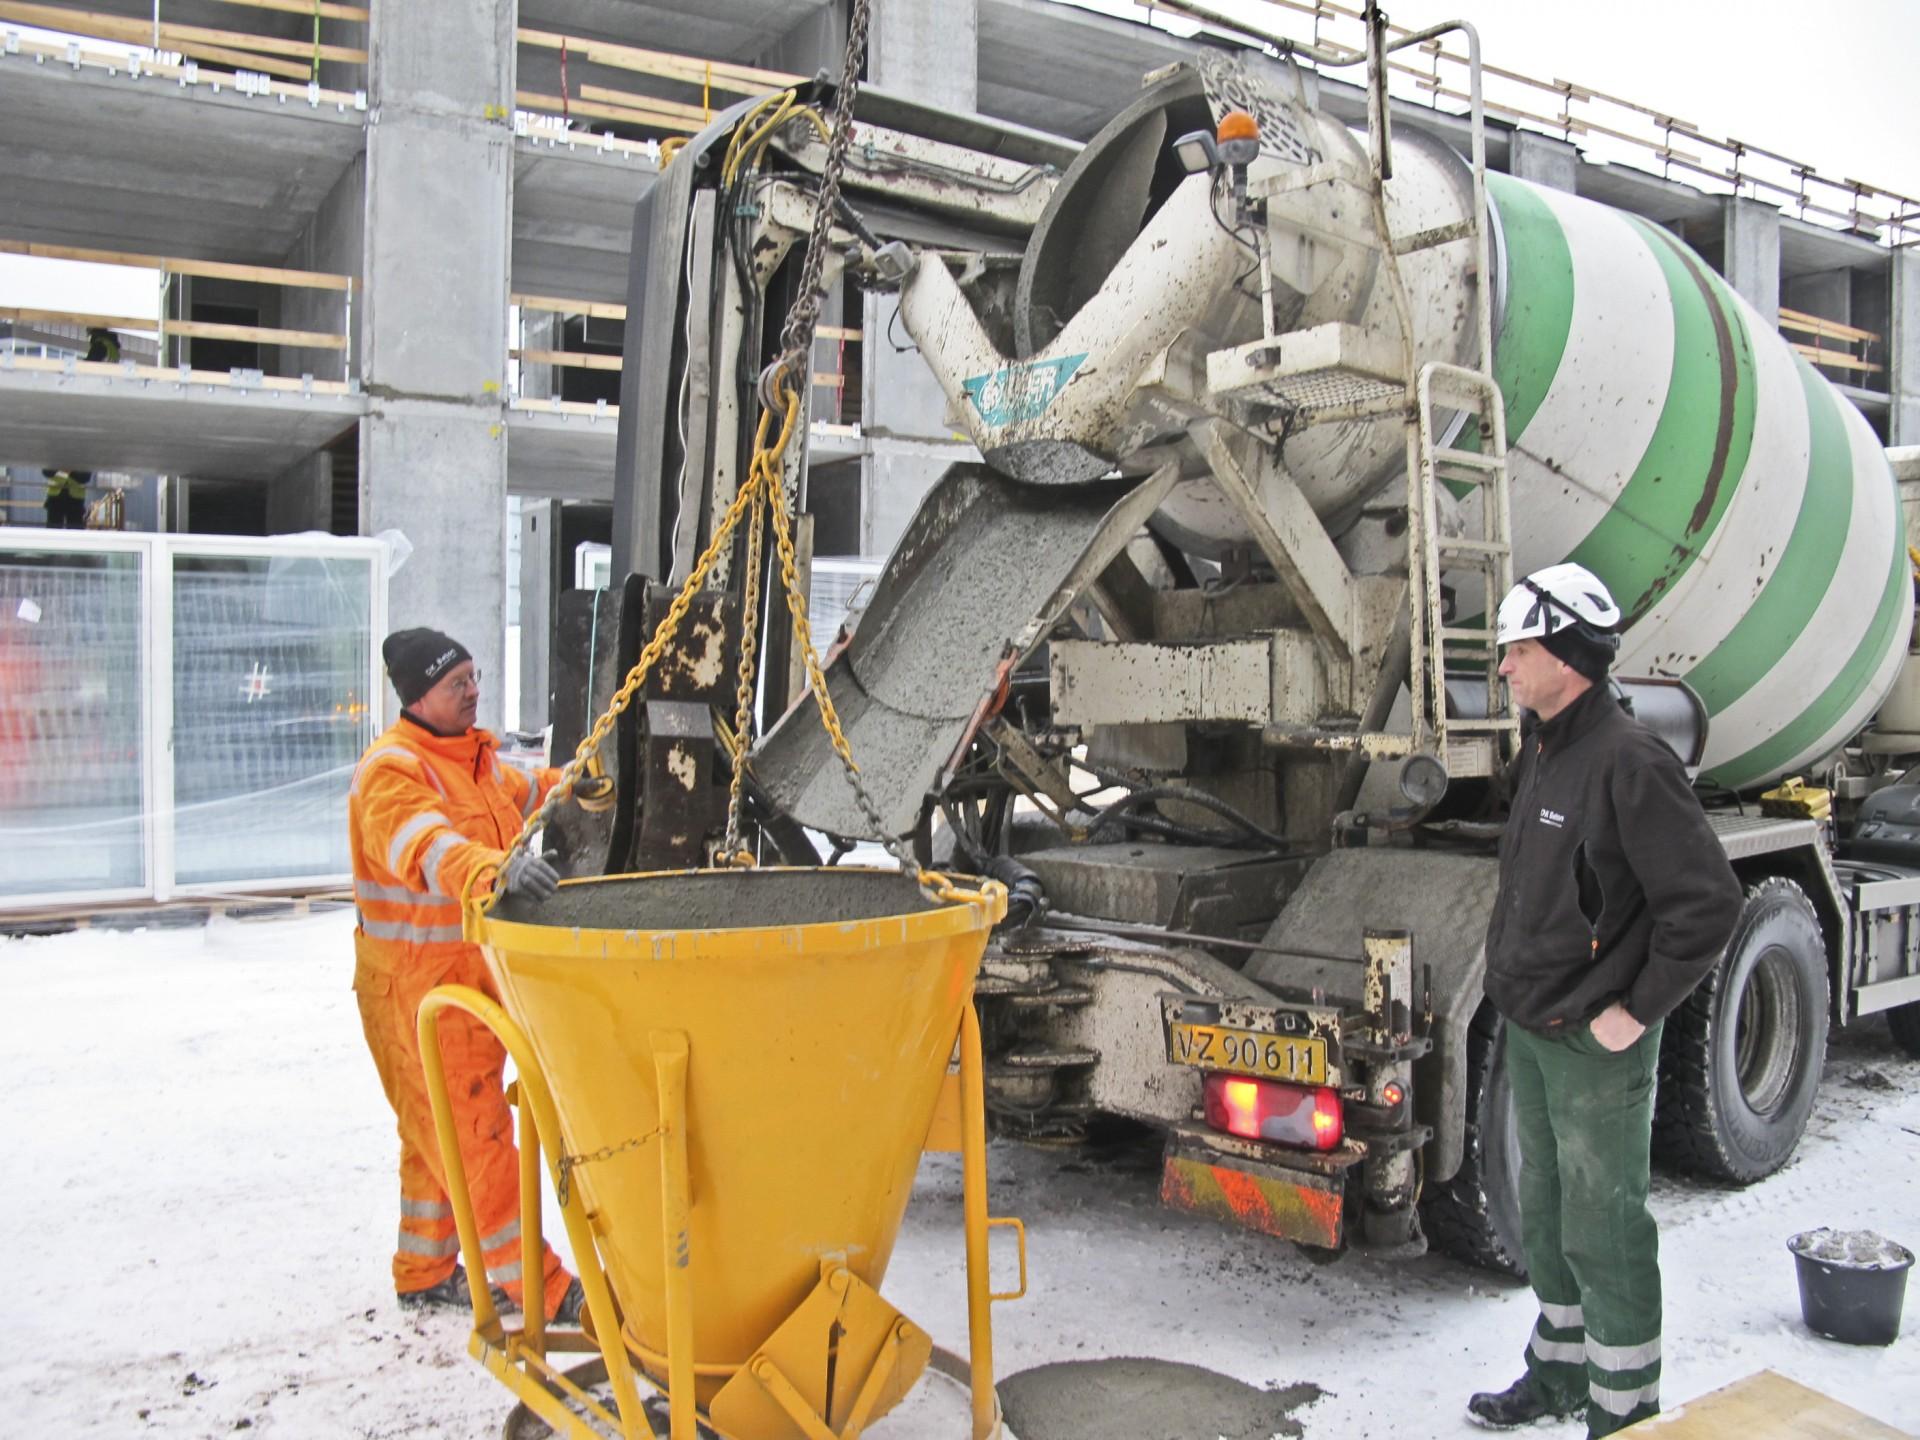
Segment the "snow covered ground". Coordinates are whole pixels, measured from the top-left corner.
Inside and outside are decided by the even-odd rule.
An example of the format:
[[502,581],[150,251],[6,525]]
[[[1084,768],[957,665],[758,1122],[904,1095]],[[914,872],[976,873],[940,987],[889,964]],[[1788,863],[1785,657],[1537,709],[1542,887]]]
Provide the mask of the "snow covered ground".
[[[392,1301],[387,1266],[395,1220],[392,1124],[362,1042],[351,990],[350,914],[0,941],[0,1144],[14,1216],[0,1298],[0,1400],[6,1433],[36,1436],[496,1436],[511,1399],[466,1353],[462,1318],[403,1316]],[[1393,1265],[1356,1256],[1319,1266],[1285,1245],[1160,1209],[1150,1154],[1137,1148],[1050,1151],[995,1145],[992,1209],[1027,1221],[1032,1289],[1024,1302],[996,1307],[997,1368],[1002,1377],[1052,1362],[1139,1355],[1200,1365],[1264,1388],[1309,1386],[1285,1433],[1348,1440],[1478,1434],[1459,1417],[1467,1392],[1512,1379],[1532,1315],[1528,1294],[1438,1257]],[[1812,1226],[1873,1227],[1920,1245],[1920,1064],[1900,1058],[1878,1023],[1835,1037],[1823,1097],[1796,1160],[1775,1178],[1741,1193],[1658,1177],[1668,1299],[1665,1388],[1669,1406],[1768,1367],[1907,1430],[1920,1430],[1920,1296],[1909,1297],[1906,1333],[1891,1349],[1853,1349],[1816,1338],[1800,1325],[1788,1236]],[[886,1286],[889,1298],[951,1350],[965,1351],[958,1170],[949,1156],[927,1159]],[[1131,1436],[1126,1415],[1113,1415],[1105,1433]]]

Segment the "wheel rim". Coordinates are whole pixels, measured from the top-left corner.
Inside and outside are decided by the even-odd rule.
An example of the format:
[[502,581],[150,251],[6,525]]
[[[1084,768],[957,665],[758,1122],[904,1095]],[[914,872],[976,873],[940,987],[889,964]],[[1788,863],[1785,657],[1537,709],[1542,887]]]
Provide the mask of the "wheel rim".
[[1800,1041],[1800,997],[1795,981],[1793,958],[1787,949],[1776,944],[1759,953],[1738,995],[1734,1029],[1734,1068],[1743,1101],[1755,1115],[1766,1116],[1779,1109],[1790,1089],[1798,1068]]

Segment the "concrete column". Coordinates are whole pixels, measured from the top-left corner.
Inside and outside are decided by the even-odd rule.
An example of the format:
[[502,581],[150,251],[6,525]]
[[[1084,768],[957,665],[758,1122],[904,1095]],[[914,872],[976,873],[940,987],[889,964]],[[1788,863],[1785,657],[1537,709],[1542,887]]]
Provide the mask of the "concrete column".
[[844,6],[824,5],[809,12],[790,29],[767,44],[751,62],[760,67],[809,76],[822,72],[837,77],[844,57],[847,21]]
[[1780,303],[1790,308],[1845,324],[1851,324],[1851,300],[1852,278],[1850,270],[1842,268],[1787,278],[1782,281]]
[[[365,156],[357,157],[326,197],[306,230],[282,260],[287,268],[360,276],[364,261],[364,229],[367,213]],[[281,352],[287,375],[311,374],[319,380],[341,381],[359,373],[363,347],[358,331],[363,307],[355,302],[358,296],[336,291],[290,287],[281,290],[281,324],[290,329],[349,334],[348,351],[287,348]]]
[[502,0],[436,0],[432,3],[373,6],[362,310],[363,376],[372,404],[361,430],[362,530],[370,534],[397,527],[415,547],[390,587],[393,626],[432,625],[460,638],[490,681],[482,689],[479,721],[490,728],[501,724],[504,671],[507,441],[503,404],[511,217],[515,6]]
[[519,559],[520,640],[519,659],[520,729],[536,731],[548,723],[551,685],[548,651],[558,612],[558,597],[565,579],[560,570],[560,503],[556,500],[524,498],[521,505]]
[[1769,324],[1777,324],[1780,304],[1780,211],[1775,207],[1746,197],[1730,196],[1723,199],[1724,245],[1723,276],[1735,291],[1748,301]]
[[1920,445],[1920,250],[1908,248],[1891,252],[1891,321],[1888,339],[1890,406],[1889,419],[1889,442],[1895,446]]
[[1509,137],[1509,173],[1515,177],[1570,193],[1577,193],[1578,150],[1570,143],[1533,132],[1514,130]]
[[962,113],[973,113],[978,107],[978,0],[874,0],[869,33],[867,78],[873,85],[930,105]]
[[[956,442],[944,420],[945,398],[917,355],[895,355],[887,338],[898,307],[896,296],[870,294],[864,299],[863,426],[870,448],[861,465],[861,552],[879,557],[889,553],[925,493],[952,462],[978,457],[970,445]],[[874,0],[866,77],[877,87],[961,113],[974,113],[978,104],[978,0]],[[905,336],[897,324],[890,333]]]
[[898,297],[871,292],[864,297],[862,361],[863,404],[862,427],[869,449],[862,462],[860,505],[860,548],[863,555],[883,557],[890,552],[926,493],[951,464],[981,458],[971,444],[957,437],[946,421],[946,397],[917,353],[895,355],[889,335],[905,338],[905,328],[897,321]]
[[294,534],[309,531],[327,532],[330,528],[333,479],[332,454],[325,450],[318,450],[268,482],[266,509],[266,530],[269,535]]

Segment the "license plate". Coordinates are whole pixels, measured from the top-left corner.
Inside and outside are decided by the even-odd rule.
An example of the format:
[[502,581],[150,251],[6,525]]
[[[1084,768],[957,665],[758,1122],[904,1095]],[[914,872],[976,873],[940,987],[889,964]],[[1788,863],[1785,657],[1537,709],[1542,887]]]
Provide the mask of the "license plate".
[[1168,1025],[1168,1055],[1173,1063],[1211,1070],[1224,1071],[1306,1085],[1326,1083],[1326,1047],[1324,1039],[1291,1037],[1227,1027],[1173,1022]]

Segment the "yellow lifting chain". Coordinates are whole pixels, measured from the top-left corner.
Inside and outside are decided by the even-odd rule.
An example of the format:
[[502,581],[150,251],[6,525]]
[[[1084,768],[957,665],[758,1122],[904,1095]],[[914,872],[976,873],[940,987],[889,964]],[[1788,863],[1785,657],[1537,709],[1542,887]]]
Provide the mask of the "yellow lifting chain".
[[[731,176],[741,164],[757,166],[772,135],[791,118],[809,118],[830,143],[796,303],[782,330],[783,352],[760,378],[761,409],[747,481],[734,496],[707,545],[625,680],[579,745],[544,802],[527,820],[500,863],[500,873],[572,792],[618,720],[676,636],[686,614],[744,518],[749,523],[733,736],[733,763],[723,861],[736,865],[755,863],[740,837],[744,777],[751,734],[764,531],[769,513],[793,635],[824,728],[871,830],[928,897],[945,903],[985,903],[985,894],[956,886],[946,874],[921,867],[908,845],[891,835],[863,783],[812,642],[807,599],[797,577],[792,518],[785,489],[783,461],[804,408],[792,377],[805,374],[821,298],[819,279],[851,125],[853,81],[850,77],[837,96],[832,135],[815,111],[795,104],[792,91],[767,97],[741,120],[726,156],[725,170]],[[477,900],[483,917],[498,900],[497,888]],[[769,440],[776,411],[781,415],[779,432]]]

